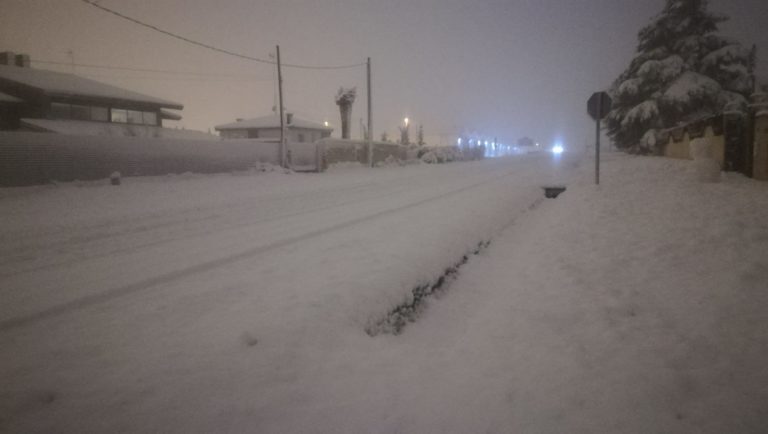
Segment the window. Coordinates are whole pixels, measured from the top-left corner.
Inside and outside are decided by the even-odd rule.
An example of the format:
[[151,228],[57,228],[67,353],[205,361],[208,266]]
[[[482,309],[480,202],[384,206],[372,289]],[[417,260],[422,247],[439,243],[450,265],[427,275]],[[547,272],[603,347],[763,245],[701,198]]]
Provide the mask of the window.
[[157,125],[157,114],[154,112],[143,112],[143,123],[147,125]]
[[48,117],[52,119],[65,119],[107,122],[140,124],[157,126],[158,122],[158,114],[155,112],[130,110],[93,106],[70,104],[53,102]]
[[109,110],[105,107],[91,107],[91,120],[96,121],[100,121],[105,122],[109,121]]
[[248,131],[246,130],[223,130],[221,135],[225,138],[234,139],[248,138],[249,136]]
[[127,111],[122,109],[116,109],[112,108],[111,111],[111,122],[122,123],[127,123],[128,119]]
[[50,115],[49,116],[53,119],[70,119],[70,105],[61,103],[51,103]]
[[70,113],[71,119],[78,120],[91,120],[91,111],[89,106],[79,105],[74,105],[74,104],[70,106]]
[[303,143],[305,141],[305,137],[303,133],[299,133],[298,136],[298,142]]
[[143,112],[139,111],[131,110],[127,110],[127,122],[130,124],[143,124]]
[[247,137],[250,138],[258,138],[259,136],[259,130],[257,129],[251,129],[247,130]]

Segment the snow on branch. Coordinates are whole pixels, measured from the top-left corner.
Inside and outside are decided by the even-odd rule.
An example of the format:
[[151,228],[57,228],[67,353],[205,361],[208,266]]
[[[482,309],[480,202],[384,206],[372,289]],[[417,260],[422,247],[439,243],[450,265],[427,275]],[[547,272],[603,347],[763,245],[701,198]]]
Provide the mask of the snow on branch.
[[648,100],[637,105],[628,111],[621,123],[624,126],[631,124],[640,122],[643,123],[650,121],[659,115],[658,105],[657,105],[656,101]]
[[739,44],[733,44],[731,45],[727,45],[711,52],[702,58],[702,65],[706,67],[711,67],[723,64],[730,64],[737,63],[750,57],[750,50]]
[[665,101],[669,103],[686,104],[690,103],[691,101],[709,97],[714,98],[721,92],[722,88],[716,81],[704,75],[689,71],[681,75],[664,93],[663,97]]

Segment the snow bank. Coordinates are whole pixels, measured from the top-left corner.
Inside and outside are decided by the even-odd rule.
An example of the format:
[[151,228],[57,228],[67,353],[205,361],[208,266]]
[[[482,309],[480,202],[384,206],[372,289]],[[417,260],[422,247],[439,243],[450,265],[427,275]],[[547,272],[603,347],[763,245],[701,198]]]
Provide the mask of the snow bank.
[[697,138],[690,141],[690,151],[691,157],[694,161],[694,171],[697,179],[702,182],[718,182],[720,179],[721,167],[714,157],[714,147],[712,142],[706,138]]

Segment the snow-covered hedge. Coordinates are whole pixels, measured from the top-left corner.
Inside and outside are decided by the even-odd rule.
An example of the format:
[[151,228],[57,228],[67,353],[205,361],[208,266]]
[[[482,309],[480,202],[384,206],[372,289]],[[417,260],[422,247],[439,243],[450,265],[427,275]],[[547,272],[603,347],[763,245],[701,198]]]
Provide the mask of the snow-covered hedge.
[[458,161],[465,161],[469,160],[482,159],[484,155],[484,148],[480,147],[465,151],[458,147],[454,146],[441,146],[437,147],[418,147],[418,155],[421,161],[428,164],[443,163]]
[[[367,141],[363,140],[347,140],[330,138],[326,138],[316,142],[322,149],[325,167],[339,163],[354,162],[358,162],[362,164],[367,164],[368,155],[367,152]],[[393,143],[386,142],[372,141],[373,149],[373,163],[376,165],[394,159],[400,162],[405,162],[417,158],[411,151],[410,153],[408,147]]]

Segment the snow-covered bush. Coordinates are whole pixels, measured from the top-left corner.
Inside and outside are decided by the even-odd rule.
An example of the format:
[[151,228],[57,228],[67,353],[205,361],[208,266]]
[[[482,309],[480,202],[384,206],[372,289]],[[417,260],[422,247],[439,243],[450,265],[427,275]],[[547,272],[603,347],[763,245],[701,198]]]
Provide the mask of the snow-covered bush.
[[377,162],[376,165],[378,167],[387,167],[400,166],[402,165],[401,161],[397,158],[390,154],[382,161]]
[[435,164],[439,162],[438,158],[435,152],[431,151],[428,151],[423,154],[422,154],[420,158],[422,162],[429,164]]
[[418,151],[418,155],[421,161],[429,164],[440,163],[444,163],[458,161],[463,161],[465,157],[460,148],[453,146],[439,146],[437,147],[420,147]]

